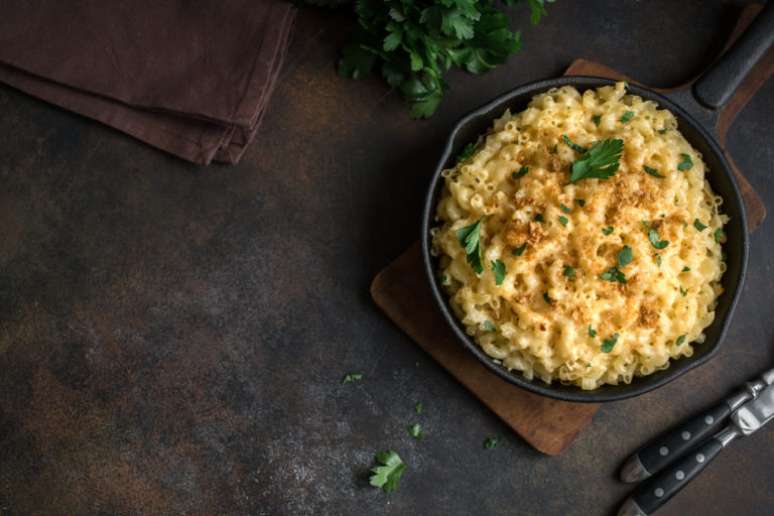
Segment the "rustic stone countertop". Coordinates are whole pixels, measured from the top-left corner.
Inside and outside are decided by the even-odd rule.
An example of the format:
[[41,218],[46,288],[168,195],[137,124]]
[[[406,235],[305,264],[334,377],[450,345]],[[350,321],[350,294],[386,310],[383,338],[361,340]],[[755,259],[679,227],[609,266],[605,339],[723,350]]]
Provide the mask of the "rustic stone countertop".
[[[563,455],[549,459],[527,446],[384,317],[369,299],[368,285],[376,273],[418,238],[420,205],[442,141],[456,118],[521,82],[556,76],[577,56],[602,62],[654,86],[676,85],[705,67],[722,45],[743,2],[686,0],[558,2],[540,27],[530,27],[525,6],[513,12],[523,31],[524,51],[482,78],[452,72],[450,92],[434,119],[411,121],[400,100],[377,79],[354,81],[337,77],[333,62],[351,24],[349,16],[303,8],[284,71],[257,139],[239,166],[198,168],[151,149],[115,131],[0,86],[0,515],[195,514],[262,515],[609,515],[630,490],[614,478],[621,461],[647,438],[723,397],[729,390],[774,364],[774,216],[752,236],[748,279],[722,351],[714,361],[641,398],[605,405],[578,439]],[[766,515],[774,514],[774,428],[768,428],[726,451],[659,514]],[[774,81],[769,81],[741,114],[728,136],[732,155],[769,207],[774,206]],[[377,450],[396,449],[409,465],[398,491],[389,495],[367,485],[366,473]],[[426,439],[414,442],[405,428],[416,420],[425,426]],[[352,370],[364,373],[362,382],[341,386],[341,377]],[[492,451],[481,448],[486,436],[501,436],[501,445]],[[416,401],[424,403],[423,415],[413,413]]]

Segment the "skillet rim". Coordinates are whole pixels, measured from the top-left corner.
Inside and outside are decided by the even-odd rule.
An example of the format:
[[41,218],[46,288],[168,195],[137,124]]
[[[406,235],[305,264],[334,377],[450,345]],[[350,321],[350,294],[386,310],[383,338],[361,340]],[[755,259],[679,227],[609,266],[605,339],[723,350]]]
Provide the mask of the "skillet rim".
[[713,135],[695,118],[682,107],[662,94],[644,87],[627,83],[627,92],[658,102],[660,107],[668,109],[681,121],[691,126],[704,141],[722,165],[722,172],[730,182],[733,194],[731,199],[724,197],[724,202],[733,202],[738,211],[742,230],[739,271],[737,277],[731,279],[733,291],[727,300],[728,308],[721,323],[717,337],[705,354],[700,356],[682,357],[683,363],[680,369],[673,367],[664,370],[665,375],[655,381],[639,385],[635,383],[641,377],[635,377],[630,384],[608,385],[606,391],[584,390],[572,385],[546,384],[538,379],[529,381],[518,371],[511,371],[496,363],[464,331],[461,323],[451,311],[448,299],[439,286],[430,252],[431,244],[429,232],[431,228],[436,206],[436,195],[444,166],[449,159],[459,133],[469,124],[488,114],[494,119],[491,112],[498,108],[502,111],[513,98],[524,95],[534,96],[555,87],[571,85],[583,91],[605,85],[612,85],[619,81],[597,76],[577,75],[534,81],[520,85],[488,102],[464,116],[455,124],[448,137],[428,187],[422,212],[421,243],[424,268],[436,304],[457,338],[483,365],[503,379],[528,391],[551,398],[564,401],[596,403],[622,400],[639,396],[663,386],[714,358],[721,348],[740,296],[746,276],[749,250],[746,209],[736,180],[724,153]]

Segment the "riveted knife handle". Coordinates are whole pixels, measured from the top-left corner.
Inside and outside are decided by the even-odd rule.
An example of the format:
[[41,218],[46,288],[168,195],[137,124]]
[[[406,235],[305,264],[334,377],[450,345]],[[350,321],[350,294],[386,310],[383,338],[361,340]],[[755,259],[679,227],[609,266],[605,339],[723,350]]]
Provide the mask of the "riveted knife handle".
[[720,425],[730,414],[731,410],[728,404],[724,402],[697,416],[681,423],[653,440],[639,450],[625,462],[620,474],[621,480],[625,482],[637,482],[648,478],[661,470],[711,435],[715,433]]
[[684,487],[691,480],[702,471],[723,448],[721,441],[716,438],[711,438],[665,470],[639,485],[632,496],[623,503],[618,515],[651,515]]

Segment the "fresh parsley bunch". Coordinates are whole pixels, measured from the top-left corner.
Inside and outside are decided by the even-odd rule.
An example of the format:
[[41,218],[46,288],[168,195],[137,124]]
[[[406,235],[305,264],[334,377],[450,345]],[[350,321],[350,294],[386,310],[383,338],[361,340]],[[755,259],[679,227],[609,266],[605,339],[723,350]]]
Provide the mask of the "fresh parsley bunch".
[[[435,112],[448,88],[443,76],[452,67],[463,68],[472,74],[481,74],[503,63],[512,54],[519,50],[521,45],[519,32],[510,30],[508,19],[495,0],[357,0],[354,5],[359,24],[352,41],[342,49],[339,72],[342,76],[360,79],[378,68],[388,84],[399,91],[410,106],[411,116],[415,118],[427,118]],[[536,25],[546,13],[545,4],[555,0],[526,0],[531,10],[531,22]],[[333,5],[341,4],[336,0],[305,0],[309,3]],[[509,7],[520,0],[501,0],[501,4]]]

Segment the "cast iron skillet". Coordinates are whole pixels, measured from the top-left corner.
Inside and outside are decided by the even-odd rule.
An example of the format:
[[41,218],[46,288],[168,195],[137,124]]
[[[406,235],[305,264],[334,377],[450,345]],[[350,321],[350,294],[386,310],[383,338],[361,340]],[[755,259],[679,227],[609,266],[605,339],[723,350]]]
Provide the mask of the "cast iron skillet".
[[534,82],[516,88],[462,118],[452,130],[432,179],[424,206],[422,226],[422,249],[425,268],[434,297],[443,315],[463,345],[487,367],[505,380],[536,393],[561,400],[584,402],[606,402],[637,396],[664,385],[690,370],[705,363],[717,354],[741,291],[746,272],[748,249],[745,208],[731,169],[712,134],[719,110],[731,97],[746,75],[774,42],[774,8],[769,4],[756,18],[748,29],[714,66],[689,88],[663,95],[643,87],[628,85],[629,92],[656,102],[663,108],[669,109],[677,118],[680,131],[691,145],[700,152],[708,169],[708,178],[714,191],[724,199],[723,210],[731,219],[724,229],[728,238],[724,246],[727,256],[727,269],[722,279],[724,293],[719,297],[714,321],[705,331],[705,343],[693,343],[694,355],[673,361],[669,368],[644,377],[635,377],[629,385],[606,385],[591,391],[585,391],[573,385],[547,384],[538,379],[528,380],[518,371],[509,371],[495,362],[467,335],[464,327],[454,315],[437,274],[437,260],[430,254],[431,242],[429,231],[435,224],[436,204],[443,186],[441,171],[454,165],[453,161],[467,143],[474,142],[490,128],[493,120],[509,108],[513,114],[522,111],[533,96],[556,87],[571,85],[582,91],[616,82],[605,78],[582,76],[570,76]]

